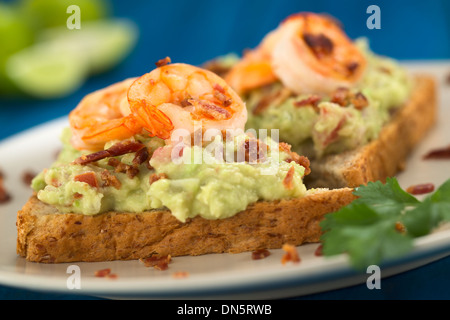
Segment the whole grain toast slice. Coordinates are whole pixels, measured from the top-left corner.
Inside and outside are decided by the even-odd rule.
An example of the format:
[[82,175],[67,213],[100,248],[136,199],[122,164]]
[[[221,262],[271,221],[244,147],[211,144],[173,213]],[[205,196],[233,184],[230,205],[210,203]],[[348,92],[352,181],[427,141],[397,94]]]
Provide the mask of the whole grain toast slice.
[[313,242],[318,242],[321,235],[320,222],[325,214],[335,211],[354,200],[351,187],[329,191],[325,189],[316,190],[301,198],[268,202],[263,201],[252,204],[246,210],[226,219],[212,220],[196,217],[183,223],[178,220],[167,210],[154,210],[141,213],[109,212],[91,216],[79,214],[61,214],[53,207],[40,201],[33,195],[17,216],[17,253],[29,261],[46,263],[110,261],[115,260],[133,260],[156,255],[166,256],[199,255],[213,253],[237,253],[262,249],[280,248],[286,243],[297,245]]
[[320,159],[311,160],[311,174],[305,178],[308,187],[325,187],[330,188],[357,187],[370,181],[385,180],[404,169],[407,158],[411,151],[435,123],[437,112],[437,103],[436,86],[434,78],[426,75],[416,75],[410,99],[393,116],[390,122],[383,127],[377,139],[362,147],[334,155],[330,155]]

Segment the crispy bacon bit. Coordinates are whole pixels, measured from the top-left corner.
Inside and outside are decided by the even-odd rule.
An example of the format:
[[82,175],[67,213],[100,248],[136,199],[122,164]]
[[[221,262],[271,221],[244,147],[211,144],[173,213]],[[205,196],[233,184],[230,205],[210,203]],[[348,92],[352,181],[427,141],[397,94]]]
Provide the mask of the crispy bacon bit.
[[400,222],[396,222],[395,225],[396,232],[397,231],[401,233],[405,233],[406,231],[406,227]]
[[280,141],[279,146],[279,150],[288,154],[289,157],[288,157],[285,161],[289,163],[293,161],[294,162],[304,167],[305,169],[304,176],[309,175],[311,172],[310,166],[310,162],[308,158],[304,156],[301,156],[291,150],[291,145],[288,144]]
[[419,184],[410,186],[405,190],[409,193],[415,195],[425,194],[428,193],[433,192],[435,188],[434,184],[430,183],[425,183],[427,184]]
[[317,113],[318,109],[317,106],[321,99],[321,97],[317,95],[311,95],[307,98],[299,101],[294,102],[294,106],[298,107],[311,106],[312,106]]
[[170,255],[166,255],[168,256],[151,256],[147,258],[141,258],[140,261],[143,262],[146,267],[152,267],[156,269],[161,271],[169,269],[168,268],[168,266],[171,261],[172,260]]
[[113,167],[115,168],[121,163],[118,159],[114,158],[110,158],[107,163],[108,165]]
[[314,53],[316,57],[320,58],[326,55],[328,55],[332,53],[334,46],[332,40],[327,37],[323,34],[318,34],[318,35],[307,33],[303,34],[303,38],[306,43],[313,52]]
[[171,61],[170,57],[165,57],[165,58],[158,60],[155,64],[157,68],[158,66],[158,68],[166,65],[170,63],[171,63]]
[[314,253],[315,256],[323,256],[323,246],[321,243],[316,249]]
[[353,93],[347,88],[345,88],[341,87],[341,88],[336,89],[333,93],[331,97],[331,102],[338,104],[343,107],[347,106],[351,103],[356,109],[361,110],[368,106],[369,104],[368,100],[361,92]]
[[118,275],[116,274],[110,274],[106,276],[108,277],[107,278],[114,280],[118,278]]
[[110,155],[111,156],[119,156],[130,153],[136,152],[140,150],[146,146],[140,142],[131,141],[127,141],[125,142],[119,142],[111,146],[110,148],[106,149]]
[[258,260],[263,259],[269,256],[271,252],[266,249],[259,249],[257,250],[252,252],[252,256],[251,254],[252,260]]
[[292,165],[288,171],[283,181],[283,184],[287,190],[288,188],[289,190],[293,188],[293,178],[295,171],[295,169]]
[[194,113],[198,115],[203,115],[212,119],[221,120],[225,120],[230,118],[231,117],[231,113],[227,110],[205,100],[191,99],[187,100],[193,105],[194,105],[195,109]]
[[150,185],[157,181],[161,179],[168,179],[168,176],[164,173],[158,173],[160,174],[152,173],[154,174],[150,175],[149,182],[150,180]]
[[369,103],[366,97],[360,92],[357,92],[350,100],[350,101],[354,106],[357,110],[361,110],[368,106],[369,104]]
[[444,148],[436,149],[429,152],[422,158],[425,159],[450,159],[450,144],[448,147]]
[[192,98],[186,98],[184,99],[180,102],[180,105],[184,108],[192,105],[190,101],[188,100]]
[[331,102],[336,103],[342,106],[346,106],[348,103],[349,94],[349,90],[348,88],[340,87],[341,88],[337,88],[333,93],[331,97]]
[[132,163],[134,166],[138,166],[145,162],[149,160],[149,153],[147,148],[143,148],[138,151],[137,151],[133,160],[132,159]]
[[323,146],[327,146],[332,143],[336,141],[338,138],[339,137],[338,134],[340,130],[346,121],[346,117],[343,117],[339,122],[337,125],[331,132],[324,140],[323,142]]
[[110,156],[109,152],[106,150],[102,150],[100,151],[85,155],[83,155],[76,159],[74,161],[75,164],[85,165],[89,163],[95,162],[99,160],[103,159]]
[[103,182],[103,186],[106,187],[111,186],[118,190],[121,188],[121,183],[117,177],[109,172],[108,170],[104,170],[101,174],[101,178]]
[[3,172],[0,171],[0,204],[2,204],[6,203],[11,200],[11,197],[4,186],[4,176]]
[[99,186],[94,172],[90,171],[76,176],[74,177],[74,181],[76,181],[83,182],[88,184],[92,187],[94,188],[98,188]]
[[178,271],[172,274],[172,276],[173,278],[178,279],[183,279],[189,277],[189,273],[185,271]]
[[240,162],[240,161],[244,160],[244,162],[253,163],[258,163],[263,162],[266,156],[269,149],[269,146],[256,139],[245,139],[244,143],[240,145],[239,152],[244,152],[242,160],[242,156],[238,155],[236,161]]
[[24,184],[28,186],[32,184],[31,183],[33,179],[36,175],[34,172],[29,171],[25,171],[22,175],[22,180]]
[[220,92],[216,91],[214,91],[214,96],[222,103],[224,107],[227,107],[231,105],[232,103],[232,99],[227,97],[226,95]]
[[450,85],[450,71],[447,75],[445,80],[447,85]]
[[0,185],[0,204],[2,204],[6,203],[11,200],[11,196],[10,195],[6,190],[3,185]]
[[282,249],[283,251],[284,249],[285,253],[282,257],[281,262],[282,264],[286,264],[288,262],[299,263],[301,260],[298,254],[297,250],[295,246],[290,244],[283,244]]
[[106,277],[111,274],[111,269],[109,268],[105,269],[103,269],[95,271],[94,276],[97,277]]
[[213,89],[216,91],[221,92],[219,93],[225,94],[225,89],[220,85],[216,83],[216,84],[213,85]]
[[105,158],[123,155],[129,153],[136,152],[140,150],[146,146],[140,142],[128,141],[126,142],[120,142],[115,144],[109,148],[105,150],[103,150],[86,155],[82,155],[82,156],[74,160],[75,164],[85,165]]
[[77,192],[76,191],[73,195],[74,200],[75,199],[79,199],[83,198],[83,194],[81,194]]
[[226,94],[225,89],[221,86],[218,84],[216,84],[213,86],[214,90],[214,96],[222,103],[224,107],[227,107],[231,105],[232,103],[232,99],[227,97]]

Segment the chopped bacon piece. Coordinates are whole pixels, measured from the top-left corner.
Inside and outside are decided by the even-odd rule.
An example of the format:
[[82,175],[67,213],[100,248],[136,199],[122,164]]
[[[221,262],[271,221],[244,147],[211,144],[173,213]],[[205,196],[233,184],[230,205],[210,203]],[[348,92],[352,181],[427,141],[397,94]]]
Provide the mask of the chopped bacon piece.
[[356,109],[361,110],[368,106],[369,104],[369,103],[366,97],[360,92],[357,92],[350,100],[352,104],[353,104]]
[[2,185],[0,185],[0,204],[2,204],[6,203],[11,200],[11,196],[10,195]]
[[111,269],[107,268],[108,269],[103,269],[95,271],[94,276],[97,277],[105,277],[111,274]]
[[288,188],[289,190],[293,188],[293,177],[295,172],[295,168],[292,166],[291,166],[286,175],[283,181],[283,184],[287,190]]
[[140,150],[146,146],[140,142],[128,141],[126,142],[119,142],[110,147],[110,148],[82,156],[74,160],[75,164],[85,165],[105,158],[123,155],[129,153],[136,152]]
[[243,152],[243,156],[238,154],[236,160],[240,162],[243,161],[250,163],[258,163],[262,162],[265,158],[269,149],[269,147],[267,144],[263,143],[259,140],[255,139],[247,139],[239,146],[238,153]]
[[319,111],[318,110],[317,106],[321,99],[321,97],[317,95],[311,95],[307,98],[303,99],[299,101],[294,102],[294,106],[298,107],[311,106],[313,107],[315,111]]
[[221,120],[225,120],[230,118],[231,117],[231,113],[227,110],[221,107],[207,101],[204,100],[192,99],[193,98],[187,100],[195,107],[195,109],[194,113],[197,115],[203,115],[212,119]]
[[103,182],[103,186],[111,186],[118,190],[121,188],[121,183],[117,177],[109,172],[108,170],[104,170],[101,174],[101,178]]
[[6,203],[11,200],[11,196],[10,195],[7,191],[4,186],[4,175],[1,171],[0,174],[0,204],[2,204]]
[[314,253],[315,256],[322,256],[323,254],[323,246],[321,243],[316,249]]
[[94,188],[98,188],[99,186],[94,172],[90,171],[91,172],[86,172],[82,174],[78,175],[74,177],[74,181],[76,181],[83,182],[88,184],[92,187]]
[[425,159],[450,159],[450,146],[449,146],[445,148],[436,149],[429,152],[422,158]]
[[150,160],[149,159],[149,153],[147,148],[142,148],[136,152],[136,154],[133,160],[132,161],[133,165],[138,166],[146,161]]
[[252,260],[258,260],[263,259],[269,256],[271,252],[266,249],[259,249],[257,250],[252,252]]
[[351,103],[357,110],[361,110],[363,109],[369,105],[369,101],[368,100],[361,92],[353,93],[347,88],[345,88],[341,87],[341,88],[336,89],[333,93],[331,97],[331,102],[338,104],[343,107],[347,106]]
[[150,175],[149,182],[150,180],[150,185],[157,181],[161,179],[168,179],[168,176],[164,173],[158,173],[160,174],[152,173],[154,174]]
[[213,88],[214,90],[219,92],[223,94],[225,94],[225,89],[220,85],[216,83],[217,84],[214,84]]
[[81,194],[77,192],[76,191],[73,195],[74,200],[75,199],[79,199],[83,198],[83,194]]
[[172,260],[170,255],[166,255],[168,256],[151,256],[147,258],[141,258],[140,261],[143,262],[146,267],[152,267],[158,270],[167,270],[168,268],[169,262],[170,264]]
[[76,159],[74,161],[75,164],[86,165],[86,164],[100,160],[110,156],[109,152],[106,150],[102,150],[100,151],[85,155],[83,155]]
[[285,253],[282,258],[281,261],[282,264],[286,264],[288,262],[299,263],[301,260],[298,254],[297,250],[295,246],[290,244],[283,244],[282,249],[283,251],[284,249]]
[[284,152],[288,154],[289,156],[285,161],[289,163],[293,161],[298,164],[304,167],[305,169],[304,176],[305,176],[311,173],[310,164],[310,162],[308,158],[304,156],[301,156],[291,150],[291,145],[288,144],[280,141],[279,146],[279,150]]
[[173,272],[172,277],[176,279],[180,279],[187,278],[189,275],[189,273],[185,271],[178,271],[174,273]]
[[349,93],[349,89],[344,87],[339,87],[341,88],[337,88],[333,93],[331,97],[331,102],[336,103],[342,106],[346,106],[348,103]]
[[433,192],[435,188],[434,184],[430,183],[425,183],[427,184],[419,184],[410,186],[405,190],[409,193],[415,195],[425,194],[428,193]]
[[29,186],[31,183],[33,179],[36,175],[34,172],[29,171],[25,171],[22,175],[22,181],[23,181],[25,185]]
[[158,68],[166,65],[170,63],[171,63],[171,61],[170,57],[165,57],[165,58],[158,60],[155,64],[157,68],[158,66]]
[[118,156],[139,151],[140,150],[146,146],[140,142],[128,141],[124,142],[119,142],[111,146],[110,148],[106,149],[110,155],[111,156]]

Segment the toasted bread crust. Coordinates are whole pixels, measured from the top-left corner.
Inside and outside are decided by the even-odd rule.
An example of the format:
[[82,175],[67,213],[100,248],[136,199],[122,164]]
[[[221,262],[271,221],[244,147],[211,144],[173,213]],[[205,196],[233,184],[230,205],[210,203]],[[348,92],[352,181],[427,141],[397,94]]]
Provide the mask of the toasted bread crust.
[[325,187],[329,188],[356,187],[369,182],[380,180],[384,182],[387,177],[393,176],[399,171],[404,169],[406,160],[413,147],[423,138],[436,121],[437,105],[436,85],[434,78],[424,75],[417,75],[411,97],[407,103],[396,113],[391,121],[384,126],[377,139],[360,148],[335,155],[331,155],[319,160],[311,161],[311,172],[307,182],[308,187]]
[[55,208],[40,201],[33,195],[17,216],[18,237],[17,242],[17,253],[29,261],[49,263],[55,263],[83,261],[87,262],[121,260],[132,260],[147,257],[154,254],[175,256],[190,255],[199,255],[211,253],[239,253],[263,248],[267,249],[280,248],[285,243],[296,245],[311,242],[318,242],[321,234],[319,223],[326,213],[333,212],[355,199],[350,188],[329,191],[322,190],[302,198],[269,202],[258,202],[249,206],[246,210],[226,219],[210,220],[198,217],[189,220],[185,223],[179,222],[168,210],[157,210],[141,213],[110,212],[92,216],[77,214],[59,214]]

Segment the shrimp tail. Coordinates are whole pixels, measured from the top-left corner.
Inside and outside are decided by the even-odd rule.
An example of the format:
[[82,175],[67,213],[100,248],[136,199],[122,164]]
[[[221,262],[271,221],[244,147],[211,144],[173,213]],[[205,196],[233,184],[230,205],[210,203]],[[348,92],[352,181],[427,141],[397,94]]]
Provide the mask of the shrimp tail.
[[153,106],[148,104],[145,100],[138,100],[140,101],[131,104],[130,109],[141,124],[144,129],[148,131],[150,136],[156,136],[162,139],[168,139],[174,127],[171,120],[164,113]]

